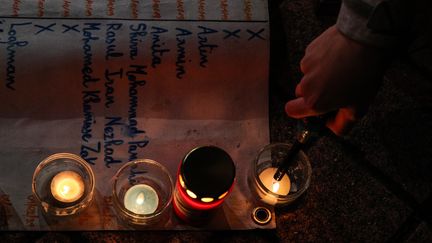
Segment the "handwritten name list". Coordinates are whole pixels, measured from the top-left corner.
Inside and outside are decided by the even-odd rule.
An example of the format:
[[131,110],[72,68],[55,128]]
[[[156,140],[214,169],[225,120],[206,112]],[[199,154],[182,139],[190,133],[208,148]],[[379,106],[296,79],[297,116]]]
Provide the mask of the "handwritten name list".
[[[268,54],[269,36],[266,2],[261,0],[173,1],[168,3],[160,1],[31,1],[0,1],[6,8],[0,9],[0,135],[0,154],[3,159],[0,163],[0,190],[4,191],[3,204],[15,209],[21,219],[19,224],[11,225],[8,220],[0,221],[0,229],[62,229],[62,224],[52,228],[41,216],[31,192],[31,178],[34,169],[41,160],[55,152],[67,152],[80,155],[94,169],[99,199],[96,204],[102,214],[99,221],[87,215],[80,218],[79,224],[64,224],[67,229],[119,229],[111,200],[111,178],[120,167],[129,161],[142,158],[153,159],[165,165],[174,178],[180,159],[194,147],[210,144],[226,149],[237,163],[239,176],[245,175],[248,163],[259,149],[268,142],[267,99]],[[232,210],[247,222],[239,224],[234,220],[222,228],[247,229],[257,227],[251,222],[248,210]],[[245,199],[243,193],[234,191],[234,198]],[[180,229],[185,226],[169,225],[169,229]]]

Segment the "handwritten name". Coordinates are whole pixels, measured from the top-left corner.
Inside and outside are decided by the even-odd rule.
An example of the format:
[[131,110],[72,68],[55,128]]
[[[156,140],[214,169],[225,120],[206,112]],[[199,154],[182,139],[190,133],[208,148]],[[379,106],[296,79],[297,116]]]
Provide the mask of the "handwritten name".
[[151,47],[152,53],[152,67],[154,68],[158,65],[162,63],[162,58],[163,54],[170,51],[170,49],[162,47],[165,46],[165,42],[161,42],[161,34],[169,32],[167,31],[169,30],[159,27],[152,27],[151,36],[152,34],[152,43]]
[[83,98],[83,108],[84,120],[82,128],[82,137],[81,137],[83,141],[88,142],[92,137],[92,126],[95,122],[96,123],[93,112],[92,111],[92,103],[99,103],[100,99],[99,95],[100,91],[84,91],[82,92]]
[[128,134],[131,138],[139,134],[145,133],[145,131],[138,129],[138,123],[136,119],[137,118],[138,100],[138,88],[143,87],[146,83],[144,76],[147,75],[147,66],[143,65],[129,65],[130,70],[126,74],[128,78],[129,84],[129,98],[128,121]]
[[138,24],[137,26],[133,25],[132,24],[129,28],[131,31],[129,35],[129,58],[134,61],[138,54],[138,47],[140,42],[142,42],[142,38],[147,35],[146,28],[147,28],[146,24]]
[[[84,144],[89,144],[92,137],[92,127],[96,120],[93,112],[92,111],[92,107],[94,103],[99,103],[101,99],[99,98],[100,91],[82,91],[83,99],[83,114],[84,118],[83,123],[81,130],[81,138]],[[100,141],[93,145],[81,145],[80,156],[90,164],[94,164],[98,157],[90,157],[90,152],[96,153],[100,153],[101,147]]]
[[123,144],[124,142],[123,140],[117,139],[115,137],[114,126],[124,126],[124,125],[121,121],[121,117],[106,117],[105,119],[104,138],[104,158],[105,166],[110,169],[110,165],[113,164],[122,163],[122,160],[114,158],[114,146],[118,146]]
[[189,36],[193,33],[185,29],[180,28],[176,28],[177,32],[178,31],[176,35],[177,47],[176,69],[176,76],[178,79],[182,79],[186,72],[184,64],[186,63],[186,52],[185,48],[186,42],[186,36]]
[[105,71],[105,106],[106,108],[110,108],[115,102],[114,89],[115,91],[114,87],[116,80],[117,79],[121,80],[123,76],[123,69],[121,68],[117,71],[111,71],[107,69]]
[[202,26],[198,26],[199,30],[200,28],[201,30],[198,34],[198,46],[200,58],[200,66],[203,67],[207,67],[209,53],[210,55],[218,46],[217,44],[213,44],[209,43],[208,36],[209,35],[217,33],[219,31],[206,27]]
[[31,22],[27,22],[25,23],[11,24],[8,33],[8,37],[7,41],[0,41],[0,44],[6,44],[7,57],[6,70],[6,79],[5,83],[6,87],[7,88],[13,91],[15,91],[15,85],[16,81],[15,77],[16,73],[16,65],[15,67],[16,55],[17,49],[28,45],[28,41],[19,41],[16,35],[17,35],[17,28],[21,26],[24,26],[32,24]]
[[86,23],[84,24],[83,33],[83,38],[82,40],[84,43],[82,47],[84,54],[84,62],[83,67],[81,71],[82,75],[82,85],[86,88],[88,88],[90,83],[94,83],[99,81],[99,78],[96,78],[92,76],[93,71],[92,66],[93,63],[92,58],[93,58],[92,47],[91,43],[99,39],[99,37],[92,35],[94,34],[90,31],[99,31],[100,29],[100,25],[102,24],[96,23]]
[[93,32],[100,30],[101,24],[99,23],[85,23],[83,30],[83,59],[84,57],[82,72],[82,85],[84,89],[82,92],[83,110],[83,122],[81,130],[81,137],[83,144],[81,145],[80,156],[90,164],[94,165],[98,157],[94,153],[100,154],[101,148],[100,140],[94,144],[89,141],[93,136],[93,125],[97,122],[93,111],[93,106],[101,101],[100,94],[100,90],[90,88],[90,85],[99,82],[99,78],[93,76],[93,67],[92,69],[93,61],[92,42],[97,41],[100,37],[95,36]]
[[107,44],[106,49],[105,56],[105,60],[108,60],[113,58],[117,58],[123,56],[123,52],[116,51],[117,46],[115,42],[116,42],[116,31],[120,30],[122,26],[122,24],[107,24],[107,26],[105,42]]

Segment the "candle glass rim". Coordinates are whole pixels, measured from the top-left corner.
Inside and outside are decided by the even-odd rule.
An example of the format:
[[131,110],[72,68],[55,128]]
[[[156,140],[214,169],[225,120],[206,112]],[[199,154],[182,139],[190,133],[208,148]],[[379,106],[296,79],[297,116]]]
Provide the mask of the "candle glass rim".
[[292,202],[305,192],[309,187],[312,174],[312,168],[308,157],[301,149],[298,153],[298,156],[302,156],[300,160],[305,164],[306,168],[306,181],[303,187],[295,193],[284,195],[282,195],[275,193],[266,187],[259,178],[258,170],[257,165],[261,155],[263,152],[271,148],[279,146],[285,146],[291,149],[292,144],[280,142],[275,142],[277,143],[272,143],[268,144],[262,148],[260,150],[257,155],[253,161],[252,169],[254,178],[260,189],[264,191],[265,193],[269,194],[277,199],[275,206],[287,204]]
[[[156,218],[165,212],[170,205],[172,201],[173,183],[170,173],[165,166],[154,160],[148,159],[136,159],[125,164],[117,171],[113,178],[113,188],[112,192],[113,200],[114,205],[129,219],[135,219],[131,222],[140,225],[145,225],[147,224],[146,220],[150,220]],[[156,209],[156,211],[152,213],[146,214],[138,214],[131,211],[127,209],[121,201],[117,194],[117,182],[124,170],[136,164],[151,164],[156,166],[164,172],[167,176],[169,180],[170,185],[168,193],[168,199],[164,205],[160,209]]]
[[40,162],[36,168],[33,174],[32,181],[32,191],[38,202],[43,205],[46,202],[40,197],[36,187],[36,183],[37,177],[43,169],[47,167],[50,164],[59,159],[69,159],[77,163],[83,167],[89,176],[89,181],[90,185],[89,192],[83,194],[84,198],[77,203],[76,204],[64,207],[58,207],[53,205],[49,205],[51,209],[45,209],[45,212],[53,214],[57,216],[66,216],[69,214],[58,214],[53,212],[64,211],[72,211],[76,213],[87,207],[81,205],[88,205],[92,200],[95,187],[95,177],[93,172],[91,168],[85,160],[79,156],[71,153],[56,153],[49,156]]

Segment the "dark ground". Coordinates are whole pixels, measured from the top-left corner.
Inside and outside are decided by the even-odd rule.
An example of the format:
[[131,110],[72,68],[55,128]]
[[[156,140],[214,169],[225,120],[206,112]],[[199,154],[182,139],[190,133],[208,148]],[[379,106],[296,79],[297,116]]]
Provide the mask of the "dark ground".
[[[1,242],[25,242],[29,241],[46,242],[115,242],[119,241],[132,242],[345,242],[432,242],[432,77],[432,65],[424,61],[424,57],[430,57],[432,49],[421,46],[394,63],[385,76],[383,86],[371,107],[369,113],[357,124],[349,135],[343,138],[339,138],[329,135],[323,135],[307,152],[312,163],[313,176],[310,188],[296,204],[277,210],[277,230],[204,232],[135,232],[38,232],[26,233],[20,232],[2,233]],[[317,12],[317,0],[293,0],[289,1],[271,1],[272,39],[270,87],[270,118],[271,140],[275,142],[290,142],[295,132],[296,121],[287,118],[283,111],[284,103],[293,95],[289,91],[293,90],[301,75],[298,64],[308,43],[328,26],[333,24],[336,17],[337,5],[328,5]]]

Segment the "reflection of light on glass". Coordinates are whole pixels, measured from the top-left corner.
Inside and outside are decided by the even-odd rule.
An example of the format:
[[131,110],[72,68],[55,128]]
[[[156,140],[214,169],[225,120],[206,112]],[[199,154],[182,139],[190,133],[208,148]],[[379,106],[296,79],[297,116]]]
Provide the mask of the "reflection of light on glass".
[[229,191],[228,191],[224,193],[218,197],[219,200],[223,198],[227,195]]
[[203,197],[205,198],[201,198],[201,201],[208,203],[213,201],[214,199],[215,198]]
[[196,194],[191,191],[186,189],[186,193],[192,198],[196,199],[197,198]]
[[179,175],[179,180],[181,187],[186,188],[185,183],[181,175]]
[[280,185],[279,182],[275,181],[274,180],[272,187],[272,191],[275,193],[277,193],[279,190]]
[[144,202],[144,195],[141,191],[137,197],[136,202],[137,204],[142,205]]

